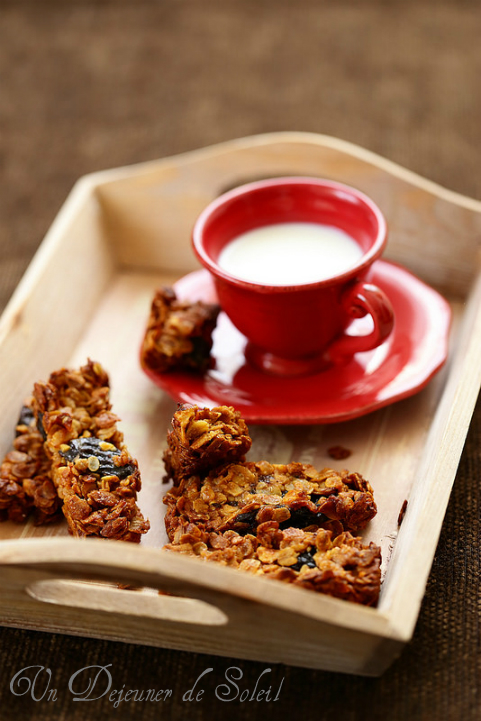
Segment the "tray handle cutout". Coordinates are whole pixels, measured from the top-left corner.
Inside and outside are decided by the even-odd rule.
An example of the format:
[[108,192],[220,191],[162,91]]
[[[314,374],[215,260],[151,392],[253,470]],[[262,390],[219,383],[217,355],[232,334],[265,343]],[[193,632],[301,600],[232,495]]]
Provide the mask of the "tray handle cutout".
[[[198,560],[175,553],[112,540],[61,538],[34,538],[0,543],[0,586],[10,589],[25,612],[29,608],[34,616],[42,613],[41,605],[51,606],[51,610],[44,612],[50,617],[55,616],[55,606],[61,618],[63,610],[83,609],[87,611],[108,613],[125,618],[132,617],[145,618],[162,623],[196,626],[210,633],[209,628],[225,629],[236,625],[238,619],[257,604],[247,600],[246,585],[250,579],[234,570],[209,564],[209,568]],[[15,619],[15,608],[12,607],[11,619]]]
[[65,579],[44,579],[32,583],[25,588],[28,595],[38,601],[63,606],[100,611],[108,610],[113,613],[150,618],[158,620],[186,623],[200,624],[208,626],[219,626],[227,624],[228,618],[225,613],[213,605],[202,600],[162,594],[151,588],[126,589],[107,584]]

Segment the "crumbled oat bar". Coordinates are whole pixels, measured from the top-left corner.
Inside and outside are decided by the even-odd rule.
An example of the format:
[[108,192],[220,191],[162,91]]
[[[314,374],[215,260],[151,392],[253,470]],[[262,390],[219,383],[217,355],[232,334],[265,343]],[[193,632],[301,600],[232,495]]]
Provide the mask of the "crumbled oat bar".
[[123,435],[117,427],[118,417],[111,411],[108,376],[100,364],[90,361],[79,370],[62,369],[51,374],[48,383],[35,383],[33,408],[38,424],[45,438],[45,449],[51,464],[53,481],[63,505],[63,511],[71,533],[76,536],[98,536],[136,542],[150,528],[135,502],[141,485],[137,461],[130,456],[123,442]]
[[220,309],[218,305],[204,303],[200,301],[193,303],[178,300],[172,288],[163,287],[157,290],[152,303],[147,328],[141,350],[141,362],[146,367],[159,372],[164,372],[175,369],[185,369],[203,372],[211,365],[210,352],[213,344],[212,335]]
[[36,526],[59,519],[60,500],[51,479],[50,464],[43,447],[43,437],[37,428],[29,399],[22,409],[16,427],[16,436],[13,442],[13,449],[7,453],[0,467],[0,520],[25,521],[33,510],[34,518]]
[[247,426],[240,413],[231,407],[221,406],[210,409],[194,406],[182,405],[174,415],[172,421],[172,429],[167,435],[168,448],[164,455],[164,462],[166,469],[166,480],[172,479],[177,486],[184,478],[205,473],[222,464],[243,461],[252,443]]
[[172,488],[163,499],[168,506],[165,522],[169,538],[174,541],[178,529],[184,527],[186,521],[193,523],[206,532],[234,530],[240,533],[255,533],[256,527],[267,521],[277,521],[281,527],[309,528],[313,526],[321,526],[339,533],[343,531],[359,532],[376,513],[376,507],[371,486],[360,474],[328,469],[318,471],[311,465],[292,463],[286,465],[261,462],[232,463],[213,470],[206,477],[194,476],[184,479],[179,486]]
[[281,529],[276,521],[267,521],[258,526],[256,535],[241,535],[232,530],[221,534],[211,533],[204,541],[195,526],[175,544],[171,543],[166,546],[168,550],[233,567],[250,573],[280,580],[335,597],[370,606],[376,605],[379,596],[381,576],[380,572],[381,556],[380,548],[373,543],[363,545],[362,540],[346,532],[334,536],[331,531],[320,528],[311,531],[295,528]]
[[337,446],[332,446],[328,448],[328,452],[329,456],[336,460],[342,460],[347,458],[352,455],[352,451],[346,447],[339,445],[335,445]]

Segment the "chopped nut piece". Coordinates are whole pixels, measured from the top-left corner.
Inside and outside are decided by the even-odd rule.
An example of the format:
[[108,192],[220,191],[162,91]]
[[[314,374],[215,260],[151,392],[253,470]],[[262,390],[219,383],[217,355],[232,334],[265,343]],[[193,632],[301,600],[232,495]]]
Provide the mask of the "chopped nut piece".
[[90,456],[88,459],[88,467],[90,471],[94,472],[98,470],[100,466],[100,462],[98,458],[94,456]]
[[103,441],[99,443],[99,448],[103,451],[111,451],[115,450],[115,446],[111,443],[110,443]]

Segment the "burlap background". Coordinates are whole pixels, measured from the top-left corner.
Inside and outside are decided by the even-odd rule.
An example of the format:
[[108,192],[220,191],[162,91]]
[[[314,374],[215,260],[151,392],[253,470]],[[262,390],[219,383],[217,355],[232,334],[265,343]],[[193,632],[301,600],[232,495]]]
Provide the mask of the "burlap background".
[[[0,2],[0,155],[2,186],[0,197],[0,306],[4,305],[76,178],[90,171],[155,158],[254,133],[288,129],[322,132],[356,142],[451,188],[481,198],[481,84],[481,12],[477,2],[324,2],[313,0],[201,0],[33,2]],[[252,686],[265,665],[169,651],[0,628],[0,719],[157,719],[292,718],[321,719],[464,720],[480,718],[480,541],[481,409],[477,407],[460,467],[415,636],[401,657],[381,679],[374,680],[274,666],[271,679],[277,687],[284,676],[280,703],[222,703],[212,693],[230,664],[243,669],[245,687]],[[82,666],[112,663],[116,684],[128,688],[173,688],[173,699],[161,704],[125,704],[116,710],[105,700],[75,704],[67,690],[69,676]],[[13,674],[30,663],[51,667],[59,693],[56,703],[13,697],[8,687]],[[215,669],[206,679],[204,701],[187,705],[181,696],[207,666]]]

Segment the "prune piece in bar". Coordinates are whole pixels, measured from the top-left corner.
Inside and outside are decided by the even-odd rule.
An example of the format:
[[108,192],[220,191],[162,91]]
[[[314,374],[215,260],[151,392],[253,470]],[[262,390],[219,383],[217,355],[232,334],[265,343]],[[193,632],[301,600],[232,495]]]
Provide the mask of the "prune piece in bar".
[[176,369],[184,369],[203,372],[211,365],[210,352],[213,344],[212,335],[220,309],[218,305],[204,303],[200,301],[192,303],[178,300],[173,289],[164,287],[157,290],[152,303],[147,328],[141,350],[141,362],[145,367],[160,372],[164,372]]
[[70,462],[74,462],[78,459],[87,459],[89,471],[98,473],[101,476],[115,475],[120,479],[124,479],[133,474],[136,470],[134,465],[128,463],[121,466],[115,464],[113,458],[120,458],[120,451],[112,444],[94,437],[82,437],[71,441],[65,446],[61,446],[59,452],[64,459]]
[[43,422],[43,414],[39,410],[36,425],[37,430],[38,430],[41,435],[43,440],[45,441],[47,437],[44,427]]
[[32,426],[35,426],[35,417],[32,408],[26,404],[22,406],[22,407],[16,427],[15,434],[17,438],[20,435]]
[[264,461],[229,464],[213,471],[204,478],[193,476],[184,480],[165,495],[164,501],[168,506],[165,521],[170,540],[174,540],[178,528],[184,526],[184,519],[207,532],[221,532],[233,529],[240,534],[255,533],[257,526],[267,521],[276,521],[282,528],[295,527],[308,529],[312,526],[321,526],[337,533],[344,531],[360,532],[377,511],[370,484],[359,474],[346,471],[337,472],[331,469],[316,470],[313,466],[299,463],[273,464]]
[[281,528],[293,527],[303,529],[315,525],[324,525],[327,523],[331,528],[335,519],[330,519],[327,515],[319,511],[314,514],[314,520],[313,518],[313,514],[310,508],[305,506],[298,508],[291,506],[289,518],[281,522]]
[[252,443],[246,423],[233,407],[221,406],[210,409],[184,405],[173,415],[172,428],[167,437],[168,449],[164,455],[167,478],[171,478],[177,486],[183,479],[193,475],[202,475],[223,464],[243,461]]
[[78,370],[61,369],[51,375],[48,383],[36,383],[34,390],[34,412],[46,435],[45,447],[52,464],[52,478],[63,504],[63,511],[71,533],[76,536],[93,535],[137,542],[149,528],[149,522],[145,520],[136,503],[137,494],[141,485],[138,463],[129,454],[123,441],[123,435],[117,427],[118,418],[111,410],[108,376],[100,364],[90,361]]
[[290,570],[301,571],[302,566],[306,565],[310,568],[316,568],[316,562],[311,550],[300,553],[297,557],[297,561],[294,565],[290,566]]
[[196,529],[185,533],[176,544],[168,544],[165,549],[227,565],[252,574],[275,579],[303,587],[310,590],[369,606],[376,606],[379,596],[381,577],[380,571],[381,557],[380,548],[374,544],[363,545],[362,540],[346,532],[336,535],[322,528],[309,531],[294,528],[280,529],[278,523],[272,521],[261,524],[258,528],[256,536],[250,534],[242,536],[233,531],[219,533],[203,534]]
[[16,522],[24,522],[33,510],[35,524],[39,525],[57,520],[59,516],[60,501],[51,477],[51,465],[44,450],[42,437],[36,427],[35,419],[29,402],[23,406],[16,426],[13,447],[6,455],[0,467],[0,520],[12,520]]

